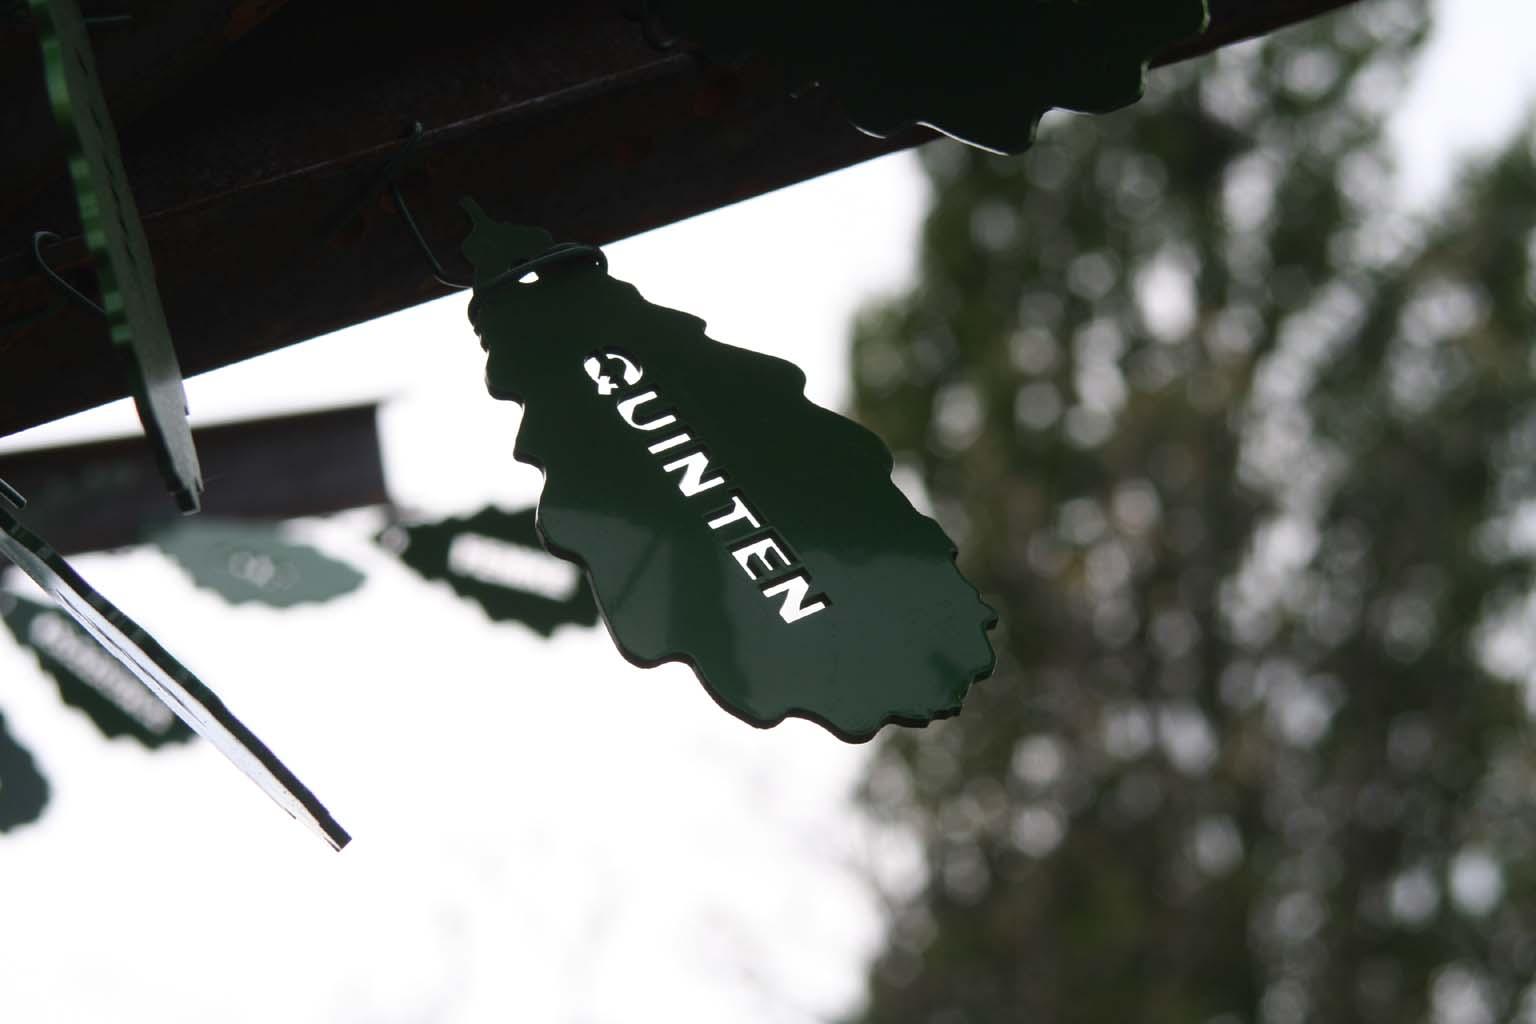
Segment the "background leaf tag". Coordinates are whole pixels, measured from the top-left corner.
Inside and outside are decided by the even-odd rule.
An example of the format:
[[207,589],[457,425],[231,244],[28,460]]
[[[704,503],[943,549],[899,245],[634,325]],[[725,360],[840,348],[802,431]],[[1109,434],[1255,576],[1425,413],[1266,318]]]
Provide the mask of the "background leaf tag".
[[50,607],[9,594],[0,594],[0,617],[20,644],[34,654],[41,668],[53,679],[64,703],[85,713],[106,737],[131,736],[150,749],[190,740],[194,734],[165,704],[68,617]]
[[280,608],[330,601],[357,590],[365,578],[361,572],[312,548],[284,540],[278,530],[270,525],[198,518],[179,522],[153,535],[154,544],[180,564],[197,586],[214,591],[231,604],[257,603]]
[[[653,305],[587,258],[548,263],[525,230],[495,223],[467,203],[476,225],[463,250],[476,267],[476,296],[470,312],[489,355],[487,382],[492,395],[524,404],[514,455],[545,471],[537,525],[549,548],[585,566],[601,609],[620,651],[640,666],[684,660],[725,709],[760,727],[792,715],[813,719],[847,740],[867,740],[885,723],[919,724],[956,712],[970,683],[990,673],[994,658],[986,633],[996,617],[955,567],[955,548],[936,523],[916,511],[890,480],[891,454],[870,431],[805,399],[803,373],[790,362],[712,341],[694,316]],[[485,287],[534,257],[541,258],[537,278]]]
[[32,755],[9,734],[4,717],[0,715],[0,834],[37,820],[47,805],[50,794],[49,785],[39,770]]
[[536,530],[533,508],[510,512],[490,506],[469,517],[452,518],[438,522],[390,526],[378,540],[424,578],[447,582],[457,594],[476,601],[493,621],[518,621],[544,636],[550,636],[560,624],[591,626],[597,622],[597,607],[579,567],[546,552]]

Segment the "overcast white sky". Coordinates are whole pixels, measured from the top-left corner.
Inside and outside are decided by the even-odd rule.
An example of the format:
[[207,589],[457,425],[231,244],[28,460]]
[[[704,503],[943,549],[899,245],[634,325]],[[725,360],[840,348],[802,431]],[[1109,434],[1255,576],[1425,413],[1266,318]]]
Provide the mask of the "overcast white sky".
[[[167,560],[146,551],[79,558],[80,569],[206,679],[314,789],[357,839],[338,857],[288,819],[204,745],[149,756],[127,741],[108,743],[57,700],[27,654],[0,641],[0,708],[52,780],[55,799],[42,824],[0,841],[0,1002],[14,1021],[258,1021],[805,1022],[825,1018],[858,999],[864,961],[879,938],[878,902],[861,875],[872,862],[898,883],[913,851],[862,826],[845,800],[867,754],[801,722],[760,733],[724,715],[680,667],[641,672],[624,663],[601,630],[567,630],[545,643],[516,626],[491,626],[475,606],[420,581],[371,546],[372,512],[295,525],[294,532],[370,573],[365,589],[329,607],[292,613],[230,607],[191,586]],[[807,370],[812,398],[837,407],[846,398],[846,322],[859,301],[908,279],[925,188],[911,157],[899,155],[611,247],[611,268],[655,301],[703,315],[714,337],[792,358]],[[391,488],[401,503],[432,515],[467,513],[491,501],[522,506],[537,497],[538,475],[510,458],[518,410],[484,396],[482,355],[455,297],[190,382],[194,419],[205,422],[391,395],[383,424]],[[1489,147],[1514,129],[1536,89],[1536,5],[1527,0],[1444,0],[1441,31],[1394,127],[1404,160],[1404,197],[1422,206],[1444,193],[1456,155]],[[0,442],[6,448],[128,430],[133,413],[118,406]]]
[[[25,652],[0,641],[5,716],[54,783],[54,802],[40,825],[0,842],[0,1003],[16,1020],[299,1021],[802,1021],[824,1017],[858,998],[861,963],[879,936],[877,908],[861,874],[870,850],[844,802],[866,754],[803,722],[761,733],[725,715],[681,666],[642,672],[624,663],[601,629],[567,629],[547,643],[518,626],[491,626],[476,606],[418,578],[372,546],[376,512],[296,525],[295,533],[370,574],[363,590],[330,606],[289,613],[228,605],[192,587],[166,559],[149,551],[79,557],[77,567],[203,677],[320,796],[356,839],[339,857],[285,817],[204,745],[148,756],[128,741],[108,743],[58,701]],[[706,317],[712,336],[790,357],[806,369],[813,399],[840,406],[846,394],[844,329],[858,297],[899,286],[910,272],[925,186],[910,156],[872,164],[609,248],[611,270],[653,299]],[[484,358],[457,297],[189,382],[194,419],[220,419],[390,394],[383,422],[390,491],[401,504],[433,516],[533,503],[540,477],[510,457],[519,408],[485,395]],[[53,440],[129,427],[133,413],[121,406],[33,432]]]

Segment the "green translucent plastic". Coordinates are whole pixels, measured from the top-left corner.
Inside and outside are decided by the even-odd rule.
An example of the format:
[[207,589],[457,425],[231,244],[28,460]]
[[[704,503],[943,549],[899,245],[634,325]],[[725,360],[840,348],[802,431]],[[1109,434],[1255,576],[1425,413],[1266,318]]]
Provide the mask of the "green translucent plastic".
[[548,547],[586,567],[602,613],[622,653],[641,666],[686,661],[723,707],[756,726],[770,726],[791,715],[816,720],[846,740],[867,740],[885,723],[919,724],[957,712],[970,683],[991,672],[994,658],[986,633],[996,618],[955,566],[955,548],[936,523],[916,511],[890,480],[891,455],[870,431],[805,399],[803,373],[790,362],[712,341],[696,317],[650,304],[632,287],[584,259],[542,268],[537,280],[484,291],[485,282],[548,247],[548,235],[492,222],[468,203],[476,225],[463,250],[475,266],[477,293],[471,312],[488,353],[489,392],[525,406],[514,454],[545,471],[537,525]]
[[403,562],[427,579],[446,583],[458,594],[476,602],[494,622],[519,622],[546,637],[562,625],[593,626],[599,616],[589,587],[580,572],[564,561],[550,568],[529,559],[551,560],[536,532],[534,509],[510,512],[491,506],[468,517],[457,517],[437,522],[391,526],[380,535],[380,543],[397,554]]
[[173,558],[199,587],[211,590],[232,604],[254,603],[281,608],[328,602],[357,590],[364,581],[363,573],[310,547],[285,540],[275,527],[262,523],[198,518],[179,521],[152,537],[156,546]]
[[84,713],[106,737],[129,736],[151,749],[188,740],[195,734],[183,722],[127,669],[118,662],[69,617],[49,606],[0,592],[0,619],[55,683],[62,701]]
[[198,510],[203,484],[189,423],[183,381],[162,308],[147,240],[123,169],[116,133],[99,83],[86,30],[75,0],[28,0],[42,47],[47,90],[55,117],[69,138],[71,152],[69,164],[87,244],[96,261],[96,270],[112,341],[124,354],[140,419],[154,448],[162,474],[182,511]]
[[9,734],[4,716],[0,716],[0,834],[33,822],[41,816],[49,801],[50,787],[40,771],[33,756]]

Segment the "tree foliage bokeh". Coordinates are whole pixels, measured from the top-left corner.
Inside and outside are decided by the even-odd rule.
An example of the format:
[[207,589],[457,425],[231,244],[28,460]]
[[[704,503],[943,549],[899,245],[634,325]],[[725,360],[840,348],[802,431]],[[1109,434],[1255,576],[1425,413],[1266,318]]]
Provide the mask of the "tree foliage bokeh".
[[974,689],[960,717],[882,743],[861,796],[871,815],[920,838],[924,868],[918,883],[897,894],[862,1018],[872,1024],[1030,1022],[1494,1021],[1536,1012],[1528,986],[1536,968],[1536,747],[1526,706],[1536,454],[1536,163],[1526,139],[1463,179],[1453,207],[1431,219],[1396,212],[1383,122],[1401,93],[1430,17],[1424,0],[1369,0],[1335,16],[1156,75],[1148,99],[1120,115],[1054,120],[1026,158],[1000,158],[942,143],[923,152],[935,199],[924,230],[919,284],[861,317],[853,345],[857,410],[922,480],[972,579],[1001,614],[999,673]]

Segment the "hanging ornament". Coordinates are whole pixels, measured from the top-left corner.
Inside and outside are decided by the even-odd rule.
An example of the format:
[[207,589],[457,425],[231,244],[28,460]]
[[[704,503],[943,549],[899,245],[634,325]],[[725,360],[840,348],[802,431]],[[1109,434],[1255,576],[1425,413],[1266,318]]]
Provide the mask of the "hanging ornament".
[[41,668],[55,682],[62,702],[83,712],[109,738],[129,736],[151,749],[191,739],[194,734],[164,703],[67,616],[52,608],[8,593],[0,593],[0,618],[19,643],[36,657]]
[[970,144],[999,153],[1021,153],[1031,144],[1041,116],[1054,107],[1102,114],[1135,102],[1142,94],[1149,61],[1161,52],[1204,31],[1208,18],[1205,0],[956,0],[945,3],[892,3],[885,0],[730,2],[715,0],[645,0],[640,7],[648,25],[656,21],[708,55],[727,60],[758,52],[786,64],[793,87],[818,84],[833,92],[858,128],[883,138],[920,123]]
[[153,543],[177,562],[198,587],[214,591],[231,604],[257,603],[280,609],[307,603],[324,603],[357,590],[365,579],[361,573],[313,548],[283,540],[279,531],[270,525],[201,518],[181,521],[153,535]]
[[50,793],[48,783],[40,772],[32,755],[9,734],[4,716],[0,714],[0,834],[37,820],[47,805]]
[[637,665],[686,661],[723,707],[756,726],[771,726],[790,714],[818,721],[845,740],[867,740],[885,723],[921,724],[956,712],[970,683],[990,673],[995,659],[986,635],[996,617],[955,567],[955,548],[935,522],[917,512],[890,480],[891,455],[871,432],[806,400],[803,373],[790,362],[715,342],[692,315],[648,304],[633,286],[609,277],[600,251],[584,246],[554,246],[543,231],[498,224],[466,201],[474,226],[463,250],[476,269],[470,317],[489,355],[487,382],[491,395],[524,405],[514,455],[545,471],[537,525],[549,550],[583,564],[618,648]]
[[71,148],[69,165],[87,245],[93,256],[112,343],[124,354],[139,415],[169,489],[184,512],[197,511],[203,487],[196,451],[189,425],[183,381],[164,316],[146,237],[123,168],[116,135],[97,76],[89,40],[76,0],[28,0],[42,47],[47,92],[56,119],[68,137]]
[[289,814],[312,829],[339,851],[351,838],[303,783],[225,706],[218,696],[158,644],[156,640],[86,583],[72,567],[19,519],[22,498],[0,480],[0,552],[37,583],[83,629],[198,734],[207,740]]
[[448,519],[440,522],[391,526],[380,535],[379,542],[425,578],[447,582],[457,594],[476,601],[494,622],[517,621],[546,637],[563,624],[590,626],[597,622],[597,608],[579,566],[546,553],[536,531],[534,509],[511,512],[489,507],[469,517]]

